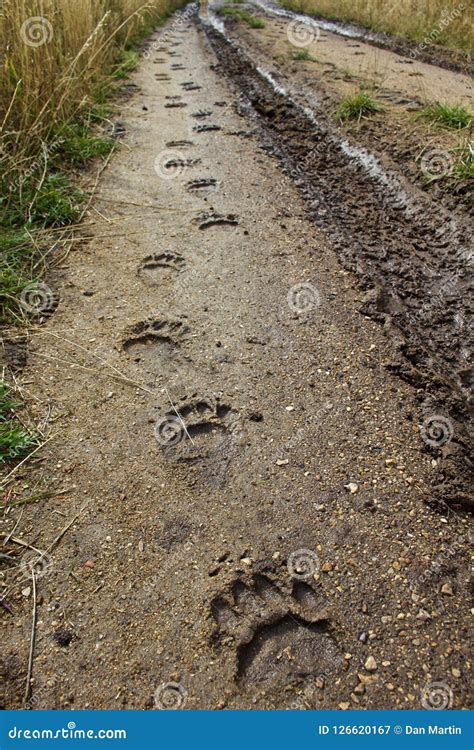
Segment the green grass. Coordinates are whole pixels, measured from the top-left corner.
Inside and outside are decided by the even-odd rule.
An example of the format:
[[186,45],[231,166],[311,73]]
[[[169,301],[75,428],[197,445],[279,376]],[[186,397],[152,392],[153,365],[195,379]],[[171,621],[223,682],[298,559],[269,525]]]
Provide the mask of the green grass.
[[354,120],[360,121],[363,118],[377,113],[384,110],[382,105],[378,102],[366,91],[361,91],[357,93],[342,99],[337,110],[337,116],[341,121]]
[[27,182],[15,192],[8,194],[4,192],[0,202],[0,228],[9,229],[15,228],[19,229],[23,226],[40,228],[64,226],[74,222],[79,216],[81,204],[84,198],[83,194],[78,188],[74,186],[69,177],[59,172],[54,172],[47,175],[42,181],[37,178]]
[[255,17],[241,9],[229,6],[224,6],[216,10],[219,15],[230,17],[237,21],[241,21],[245,23],[250,27],[254,29],[260,29],[265,28],[265,22]]
[[32,264],[35,251],[30,238],[26,230],[0,228],[0,324],[4,324],[10,321],[19,311],[19,298],[24,288],[33,281]]
[[119,79],[127,79],[130,75],[138,66],[140,59],[139,53],[134,49],[127,49],[122,52],[119,62],[114,71],[114,76]]
[[313,61],[314,59],[310,54],[308,50],[306,49],[300,49],[302,50],[293,51],[291,56],[293,60],[304,61]]
[[32,240],[32,233],[51,227],[67,226],[79,218],[84,195],[70,180],[65,174],[53,173],[46,176],[42,183],[39,177],[30,181],[14,192],[9,193],[5,190],[0,198],[0,324],[22,320],[24,316],[18,314],[20,310],[19,298],[24,288],[38,279],[33,267],[35,258],[38,254],[38,249]]
[[472,122],[472,115],[465,107],[457,105],[450,105],[437,102],[427,106],[417,115],[420,118],[427,120],[444,127],[454,129],[462,129],[470,126]]
[[8,460],[22,458],[29,454],[33,449],[39,445],[39,438],[21,425],[14,415],[14,410],[20,406],[19,402],[13,398],[11,387],[3,379],[0,383],[0,464]]
[[466,182],[474,181],[474,142],[465,142],[462,146],[455,149],[456,157],[456,161],[453,168],[453,175],[459,180]]
[[116,143],[112,139],[101,136],[95,135],[87,124],[64,124],[57,129],[55,135],[60,141],[58,152],[71,166],[80,166],[97,157],[107,157]]
[[108,156],[115,144],[114,140],[95,134],[89,123],[99,121],[107,110],[99,104],[88,116],[87,122],[61,125],[52,132],[52,141],[58,145],[49,156],[50,171],[42,178],[42,164],[19,186],[0,181],[0,324],[21,320],[19,298],[24,288],[35,281],[39,281],[37,272],[33,272],[33,262],[37,251],[30,235],[40,230],[71,225],[79,218],[85,197],[82,191],[74,185],[70,177],[58,170],[59,164],[64,168],[80,167],[94,158]]
[[261,29],[265,28],[266,25],[264,21],[260,19],[255,18],[252,16],[248,17],[250,18],[244,19],[245,21],[251,28],[256,29]]

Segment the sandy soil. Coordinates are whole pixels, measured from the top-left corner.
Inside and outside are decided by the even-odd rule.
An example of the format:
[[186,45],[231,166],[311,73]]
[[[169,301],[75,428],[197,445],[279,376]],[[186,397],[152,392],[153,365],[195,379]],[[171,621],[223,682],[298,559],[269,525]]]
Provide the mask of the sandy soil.
[[[239,92],[255,97],[250,72],[248,90],[239,89],[241,70],[230,71],[225,45],[194,19],[176,30],[160,30],[134,78],[135,89],[119,116],[126,129],[122,147],[104,173],[80,242],[51,284],[62,298],[55,314],[33,332],[22,380],[50,440],[35,463],[34,481],[61,494],[3,515],[0,530],[46,551],[72,519],[76,519],[37,569],[38,617],[31,704],[35,708],[324,708],[419,708],[432,698],[431,684],[438,681],[454,707],[469,705],[470,668],[468,634],[468,516],[459,508],[438,510],[427,505],[443,455],[421,439],[420,426],[437,405],[424,390],[398,377],[399,343],[367,310],[367,290],[349,261],[341,265],[340,245],[355,228],[341,220],[337,207],[347,198],[333,187],[335,216],[345,232],[336,240],[330,222],[317,222],[265,124],[268,91],[260,90],[260,121]],[[20,707],[24,690],[31,628],[32,588],[26,565],[4,574],[9,611],[2,611],[3,706]],[[13,485],[19,496],[33,480],[26,468]],[[396,251],[391,269],[404,276]],[[406,242],[407,225],[398,225],[399,241]],[[334,175],[344,181],[342,165]],[[457,435],[449,450],[458,451]],[[367,202],[367,216],[377,210]]]

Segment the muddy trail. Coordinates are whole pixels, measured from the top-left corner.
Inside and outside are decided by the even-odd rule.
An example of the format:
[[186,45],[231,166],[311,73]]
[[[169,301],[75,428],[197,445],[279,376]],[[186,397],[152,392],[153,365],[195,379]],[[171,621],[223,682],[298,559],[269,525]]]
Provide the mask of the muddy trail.
[[[48,280],[60,303],[31,333],[27,354],[15,368],[48,442],[30,463],[15,473],[10,495],[19,497],[28,485],[49,489],[41,502],[12,507],[0,518],[0,532],[19,565],[2,568],[2,706],[10,708],[23,705],[30,649],[32,608],[36,616],[30,708],[421,708],[441,697],[456,708],[470,705],[468,513],[466,328],[462,299],[468,293],[465,216],[445,218],[422,193],[382,169],[348,143],[342,148],[331,131],[310,114],[302,92],[283,93],[271,74],[218,30],[219,20],[187,14],[178,22],[173,19],[150,40],[119,116],[124,143],[102,176],[81,236],[61,268]],[[41,553],[33,590],[21,542],[30,556]],[[436,305],[445,280],[452,283],[449,307]]]
[[382,323],[396,342],[397,356],[385,366],[425,393],[427,407],[446,411],[457,424],[456,449],[450,448],[432,492],[443,502],[472,509],[472,419],[473,353],[472,305],[473,281],[472,220],[462,210],[455,212],[445,210],[386,164],[365,149],[340,137],[324,113],[315,112],[307,92],[291,86],[291,76],[283,69],[284,85],[278,82],[278,70],[270,73],[252,51],[224,32],[211,14],[211,21],[206,30],[224,70],[244,95],[257,119],[265,149],[276,157],[291,176],[304,198],[313,221],[328,234],[344,266],[356,274],[366,294],[361,311]]

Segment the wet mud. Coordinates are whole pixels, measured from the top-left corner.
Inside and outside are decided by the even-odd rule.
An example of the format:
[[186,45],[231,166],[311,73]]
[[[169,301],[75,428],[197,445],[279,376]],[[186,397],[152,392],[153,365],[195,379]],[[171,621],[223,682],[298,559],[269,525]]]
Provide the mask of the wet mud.
[[472,427],[472,307],[470,303],[473,289],[471,237],[472,227],[466,214],[446,212],[396,173],[387,171],[370,153],[347,143],[326,123],[318,121],[314,114],[292,97],[244,51],[206,22],[205,31],[225,73],[247,101],[247,114],[255,120],[266,152],[275,156],[292,177],[306,201],[311,218],[330,238],[344,266],[357,275],[366,295],[362,311],[382,324],[397,343],[398,357],[385,365],[388,370],[397,374],[417,388],[421,404],[447,414],[454,425],[454,437],[449,446],[436,451],[443,460],[429,501],[473,509],[473,497],[469,489],[472,478],[472,456],[469,438]]

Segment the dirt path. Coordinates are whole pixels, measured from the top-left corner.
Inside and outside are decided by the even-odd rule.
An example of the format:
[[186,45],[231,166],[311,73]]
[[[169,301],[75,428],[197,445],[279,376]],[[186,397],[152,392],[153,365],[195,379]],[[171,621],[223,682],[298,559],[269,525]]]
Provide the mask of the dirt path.
[[[89,219],[90,240],[72,253],[58,280],[62,300],[55,315],[33,335],[24,381],[37,400],[37,415],[49,416],[50,439],[37,470],[44,484],[65,493],[25,509],[17,534],[44,550],[76,513],[81,513],[47,561],[38,580],[38,621],[33,690],[35,708],[150,708],[173,704],[195,708],[420,707],[425,686],[438,681],[456,708],[467,704],[470,667],[467,638],[467,519],[460,513],[440,514],[425,505],[437,459],[420,437],[419,423],[426,417],[412,387],[386,370],[395,353],[381,326],[360,312],[364,297],[353,274],[341,267],[333,246],[311,220],[292,180],[264,150],[256,125],[223,75],[203,28],[193,20],[173,33],[160,31],[134,80],[137,89],[121,116],[126,128],[124,145],[103,176]],[[31,626],[31,592],[26,581],[8,599],[14,614],[3,613],[5,706],[21,705]],[[3,522],[9,532],[18,517],[13,511]]]

